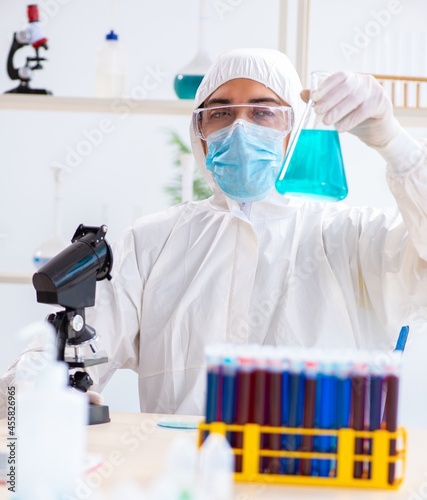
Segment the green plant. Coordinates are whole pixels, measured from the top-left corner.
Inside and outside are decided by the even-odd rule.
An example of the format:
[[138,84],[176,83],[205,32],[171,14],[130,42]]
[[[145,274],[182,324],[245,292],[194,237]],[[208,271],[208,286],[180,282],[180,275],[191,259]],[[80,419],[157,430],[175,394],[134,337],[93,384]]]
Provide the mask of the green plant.
[[[168,130],[170,144],[175,150],[175,157],[174,164],[178,171],[169,185],[165,186],[164,191],[170,198],[172,204],[182,203],[181,188],[181,184],[182,180],[180,156],[183,154],[191,154],[191,150],[175,130]],[[209,197],[212,193],[212,191],[207,184],[200,171],[197,167],[194,169],[193,180],[193,200],[201,200]]]

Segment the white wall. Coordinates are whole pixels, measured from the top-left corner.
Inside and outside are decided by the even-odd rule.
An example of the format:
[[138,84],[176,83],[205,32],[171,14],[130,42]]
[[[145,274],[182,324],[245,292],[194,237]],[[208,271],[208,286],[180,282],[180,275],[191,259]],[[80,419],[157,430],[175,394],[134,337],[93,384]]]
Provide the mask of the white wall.
[[[355,1],[311,0],[308,72],[320,69],[328,71],[357,71],[369,73],[427,77],[427,29],[425,21],[427,14],[427,3],[422,0],[361,0]],[[360,145],[356,139],[349,134],[341,134],[341,141],[349,188],[348,203],[355,205],[372,205],[382,207],[393,205],[394,201],[384,181],[384,164],[377,153]],[[422,322],[411,325],[410,334],[403,361],[400,407],[401,422],[408,426],[425,426],[427,419],[427,395],[416,381],[427,379],[427,367],[424,361],[427,350],[427,326]],[[424,128],[406,128],[414,137],[427,137],[427,121]],[[427,108],[427,83],[421,93],[422,104]]]
[[[53,178],[50,166],[53,162],[70,163],[70,154],[91,134],[101,129],[103,120],[109,120],[109,133],[80,161],[75,161],[63,179],[62,206],[62,235],[69,240],[79,223],[98,225],[106,222],[109,228],[108,236],[111,241],[137,217],[168,207],[169,201],[163,190],[175,173],[173,149],[168,144],[167,129],[177,130],[185,140],[188,134],[189,117],[17,111],[0,111],[0,270],[33,271],[32,254],[41,242],[48,238],[52,230]],[[194,0],[144,2],[129,0],[115,3],[114,26],[110,14],[113,3],[105,0],[40,0],[39,5],[50,47],[44,69],[36,74],[32,86],[51,89],[58,96],[93,96],[95,54],[106,32],[112,27],[118,32],[131,60],[128,91],[140,87],[147,72],[156,71],[161,75],[157,87],[147,92],[147,99],[174,99],[173,80],[175,75],[194,55],[197,42],[198,1]],[[375,71],[384,71],[377,54],[384,43],[401,55],[400,47],[407,48],[407,40],[401,33],[424,33],[427,5],[423,0],[402,0],[400,13],[392,16],[355,56],[345,57],[342,44],[353,44],[358,29],[365,30],[374,19],[373,14],[390,7],[390,0],[312,0],[310,45],[308,69]],[[258,0],[210,0],[212,10],[209,49],[213,58],[225,50],[240,46],[278,48],[279,0],[267,0],[261,4]],[[354,137],[344,133],[341,138],[350,191],[347,201],[351,204],[384,206],[394,203],[384,182],[384,164],[379,155],[360,144]],[[0,373],[23,347],[15,332],[31,321],[42,318],[50,311],[48,306],[37,304],[32,285],[0,285]],[[0,0],[0,56],[5,64],[13,32],[25,26],[27,1]],[[114,376],[104,394],[111,409],[137,410],[136,380],[133,374],[124,371]],[[286,21],[290,58],[295,61],[296,8],[297,0],[290,0],[290,17]],[[407,58],[386,56],[387,64],[399,73],[407,69]],[[17,85],[8,79],[5,69],[0,74],[0,88],[3,92]],[[424,60],[414,58],[411,67],[418,64],[420,76],[427,76]],[[425,129],[410,129],[415,136],[425,135]],[[18,52],[17,62],[29,53],[29,49]]]
[[[37,247],[50,236],[52,230],[53,178],[50,166],[55,162],[72,166],[63,178],[62,197],[62,236],[69,240],[80,223],[91,225],[108,224],[108,238],[111,242],[137,217],[166,208],[170,203],[163,190],[175,174],[174,151],[168,144],[168,129],[178,131],[185,140],[188,136],[189,117],[113,114],[0,111],[0,162],[2,177],[0,185],[0,270],[33,271],[32,256]],[[174,75],[196,54],[198,35],[198,0],[142,2],[135,0],[112,2],[104,0],[45,0],[38,3],[49,44],[44,70],[35,73],[32,87],[50,89],[54,95],[90,97],[94,94],[95,59],[96,49],[103,43],[105,34],[113,27],[128,50],[130,62],[128,89],[130,94],[143,86],[144,78],[151,70],[160,75],[157,88],[147,90],[147,99],[176,99],[173,88]],[[211,7],[211,30],[208,34],[210,54],[213,59],[223,51],[237,45],[248,46],[277,47],[279,1],[268,0],[268,9],[260,12],[257,0],[247,0],[240,2],[219,2]],[[16,332],[31,321],[45,317],[50,310],[47,306],[36,303],[32,285],[0,285],[0,373],[4,372],[8,364],[22,350],[22,342],[16,338]],[[18,85],[7,78],[6,61],[14,30],[22,29],[26,23],[26,0],[0,0],[0,55],[4,62],[4,71],[0,72],[0,90],[5,91]],[[112,409],[138,409],[136,389],[130,389],[126,395],[114,387],[131,384],[135,388],[135,376],[126,371],[116,374],[105,393]],[[75,153],[87,138],[102,129],[102,120],[109,120],[109,134],[80,161],[75,158]],[[21,65],[32,50],[26,47],[16,54],[16,65]],[[113,4],[115,8],[114,24],[109,15]]]

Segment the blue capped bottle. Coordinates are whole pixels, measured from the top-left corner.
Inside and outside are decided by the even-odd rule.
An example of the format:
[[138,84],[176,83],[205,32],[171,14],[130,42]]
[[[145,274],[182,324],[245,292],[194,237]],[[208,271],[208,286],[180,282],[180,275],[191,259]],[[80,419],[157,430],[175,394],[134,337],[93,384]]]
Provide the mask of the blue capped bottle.
[[112,29],[105,37],[104,43],[97,49],[96,56],[95,81],[95,97],[110,98],[125,97],[126,91],[128,72],[128,53],[126,48],[122,45],[116,32]]
[[[301,196],[322,201],[341,201],[348,195],[348,189],[339,136],[335,127],[326,125],[322,122],[323,117],[314,112],[314,102],[310,99],[307,104],[305,111],[287,151],[278,177],[276,181],[276,188],[279,193],[284,195]],[[311,91],[316,90],[320,82],[324,80],[330,74],[322,72],[312,72]]]

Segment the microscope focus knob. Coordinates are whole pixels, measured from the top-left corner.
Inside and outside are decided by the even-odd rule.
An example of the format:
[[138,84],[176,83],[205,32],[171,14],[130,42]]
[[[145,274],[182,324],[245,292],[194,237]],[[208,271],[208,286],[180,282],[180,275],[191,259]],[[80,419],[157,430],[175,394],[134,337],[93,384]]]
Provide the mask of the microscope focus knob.
[[30,80],[32,76],[32,72],[30,68],[26,66],[25,66],[18,68],[18,74],[21,80]]
[[31,32],[27,29],[23,30],[22,30],[15,33],[16,39],[21,45],[28,45],[30,42],[31,36]]
[[74,316],[71,322],[71,325],[73,329],[77,332],[81,331],[84,326],[85,323],[83,317],[80,315],[78,314]]

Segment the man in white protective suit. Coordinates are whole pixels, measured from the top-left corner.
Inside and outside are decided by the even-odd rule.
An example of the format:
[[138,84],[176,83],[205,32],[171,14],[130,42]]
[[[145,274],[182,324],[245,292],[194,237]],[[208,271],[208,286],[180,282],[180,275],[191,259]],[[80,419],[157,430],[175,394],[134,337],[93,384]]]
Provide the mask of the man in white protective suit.
[[[138,373],[141,412],[203,414],[205,401],[205,346],[219,343],[393,349],[399,329],[415,315],[427,314],[427,143],[412,139],[394,118],[391,102],[372,76],[341,72],[332,74],[313,95],[316,112],[324,116],[324,122],[355,135],[385,159],[387,182],[398,206],[387,210],[350,207],[343,203],[323,203],[282,196],[273,187],[294,123],[298,124],[304,108],[299,77],[288,58],[278,51],[262,49],[235,49],[220,56],[205,75],[196,95],[190,134],[194,156],[214,194],[207,200],[179,204],[159,213],[138,219],[112,246],[114,258],[112,281],[99,281],[95,307],[87,310],[87,322],[100,333],[99,347],[107,352],[109,362],[89,369],[95,382],[93,389],[100,392],[117,369],[128,368]],[[12,381],[15,362],[3,379],[3,385]]]

